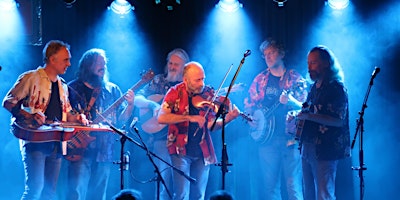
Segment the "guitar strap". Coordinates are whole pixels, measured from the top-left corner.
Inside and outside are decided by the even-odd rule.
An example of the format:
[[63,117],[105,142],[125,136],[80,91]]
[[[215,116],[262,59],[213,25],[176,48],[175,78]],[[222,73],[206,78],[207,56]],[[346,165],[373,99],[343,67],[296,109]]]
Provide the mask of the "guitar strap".
[[88,104],[87,105],[86,110],[85,108],[85,113],[90,113],[90,111],[94,104],[96,100],[100,93],[101,89],[101,87],[95,87],[97,88],[93,88],[95,89],[93,90],[91,98]]

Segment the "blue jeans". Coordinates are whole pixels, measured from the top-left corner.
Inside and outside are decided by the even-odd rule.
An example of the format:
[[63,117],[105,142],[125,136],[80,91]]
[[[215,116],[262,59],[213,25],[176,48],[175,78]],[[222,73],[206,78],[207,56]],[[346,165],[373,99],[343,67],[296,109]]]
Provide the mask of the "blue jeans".
[[338,160],[317,160],[316,155],[316,150],[314,144],[304,143],[302,146],[302,160],[304,181],[305,189],[304,194],[305,199],[310,200],[335,200],[335,182]]
[[67,200],[84,200],[89,199],[106,200],[106,191],[109,179],[111,163],[107,162],[96,162],[95,158],[87,157],[83,157],[82,159],[74,162],[69,162],[68,171],[68,187]]
[[[154,161],[161,173],[161,175],[167,187],[167,188],[171,195],[171,197],[173,196],[172,171],[171,167],[166,164],[158,159],[156,158],[155,157]],[[171,158],[168,152],[168,150],[166,144],[166,140],[157,140],[154,142],[153,153],[154,153],[167,162],[171,164]],[[162,182],[160,182],[160,192],[160,199],[163,200],[169,200],[171,199],[168,194]],[[157,189],[156,187],[156,191],[157,193]]]
[[301,159],[300,154],[298,149],[298,145],[294,145],[287,147],[287,140],[277,139],[265,145],[259,147],[259,154],[260,160],[261,172],[263,176],[263,184],[265,189],[263,194],[263,198],[271,200],[282,200],[281,191],[281,185],[282,175],[285,182],[286,187],[287,191],[287,196],[289,200],[303,200],[303,195],[302,176]]
[[21,151],[22,159],[24,165],[25,175],[25,190],[22,196],[21,200],[31,200],[42,199],[46,200],[55,199],[56,195],[56,187],[58,179],[61,166],[61,160],[60,147],[58,142],[50,142],[48,143],[28,143],[21,147]]
[[186,156],[179,155],[173,154],[175,155],[171,155],[171,159],[174,166],[193,178],[196,179],[196,182],[191,182],[185,178],[185,177],[178,173],[174,170],[173,174],[174,192],[174,200],[203,200],[205,196],[205,192],[208,181],[210,166],[204,164],[203,158],[197,158]]

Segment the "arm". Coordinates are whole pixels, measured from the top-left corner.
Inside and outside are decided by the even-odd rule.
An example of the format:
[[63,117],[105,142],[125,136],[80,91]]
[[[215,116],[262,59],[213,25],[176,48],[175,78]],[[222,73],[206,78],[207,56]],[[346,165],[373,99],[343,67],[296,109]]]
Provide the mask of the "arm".
[[305,113],[301,112],[297,117],[301,120],[307,120],[322,124],[329,126],[342,127],[347,123],[348,107],[348,101],[347,94],[343,86],[337,87],[339,86],[331,86],[330,90],[325,92],[329,95],[324,98],[326,102],[323,102],[322,105],[314,106],[316,111],[309,113]]
[[83,125],[88,125],[89,123],[89,122],[86,117],[86,115],[77,113],[69,112],[67,114],[67,121],[70,122],[74,122],[81,123]]
[[203,116],[199,115],[185,115],[175,114],[171,112],[171,110],[168,105],[164,106],[164,104],[168,104],[167,103],[163,103],[163,105],[161,108],[158,114],[158,122],[162,124],[174,124],[187,121],[192,122],[198,123],[200,127],[203,127],[205,123],[205,119]]
[[152,109],[160,107],[160,105],[156,102],[152,100],[148,99],[142,95],[136,95],[135,98],[135,106],[139,108],[147,108]]
[[345,120],[343,119],[333,117],[328,115],[320,114],[308,113],[304,113],[300,112],[297,117],[298,119],[303,120],[307,120],[322,124],[329,126],[341,127],[342,126],[345,124]]
[[135,97],[134,93],[130,88],[124,96],[125,99],[127,103],[127,105],[120,115],[118,119],[120,121],[127,121],[130,117],[133,111],[134,107]]
[[[240,112],[236,105],[233,105],[233,108],[226,114],[225,119],[225,125],[230,123],[232,121],[238,117]],[[218,119],[214,127],[213,131],[221,129],[223,125],[223,121],[222,119]],[[210,121],[209,121],[207,125],[209,129],[210,129],[214,121],[212,120]]]

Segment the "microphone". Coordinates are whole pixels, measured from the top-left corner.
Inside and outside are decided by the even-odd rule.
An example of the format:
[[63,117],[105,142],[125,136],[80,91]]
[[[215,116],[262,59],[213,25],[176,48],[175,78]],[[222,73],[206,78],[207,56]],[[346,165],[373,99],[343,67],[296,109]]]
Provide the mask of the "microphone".
[[130,128],[133,129],[137,123],[138,122],[138,118],[136,117],[134,117],[130,125]]
[[121,161],[123,165],[122,169],[125,170],[129,170],[130,158],[130,152],[128,151],[126,151],[123,155],[122,161]]
[[373,80],[380,71],[380,67],[375,67],[375,68],[372,74],[372,78]]
[[246,57],[250,55],[251,54],[251,50],[246,50],[244,54],[244,57]]

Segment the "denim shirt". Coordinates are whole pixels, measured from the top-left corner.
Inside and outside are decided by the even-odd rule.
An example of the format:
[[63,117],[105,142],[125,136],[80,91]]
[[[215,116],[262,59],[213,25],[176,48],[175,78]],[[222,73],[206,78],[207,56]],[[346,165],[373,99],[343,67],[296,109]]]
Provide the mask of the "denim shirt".
[[[91,155],[95,156],[97,162],[108,162],[113,161],[114,147],[115,142],[118,137],[117,134],[110,132],[91,132],[91,135],[96,137],[96,140],[89,144],[88,148]],[[89,120],[99,120],[96,112],[102,113],[111,105],[122,96],[122,93],[118,86],[112,83],[108,82],[101,88],[100,93],[97,98],[90,112]],[[82,112],[86,108],[90,98],[91,98],[91,94],[87,94],[84,92],[88,90],[88,88],[82,81],[78,80],[74,80],[68,83],[70,89],[70,97],[71,105],[75,111]],[[112,125],[118,126],[117,118],[121,113],[126,106],[126,101],[121,105],[116,107],[116,109],[108,116],[104,116],[114,124]]]

